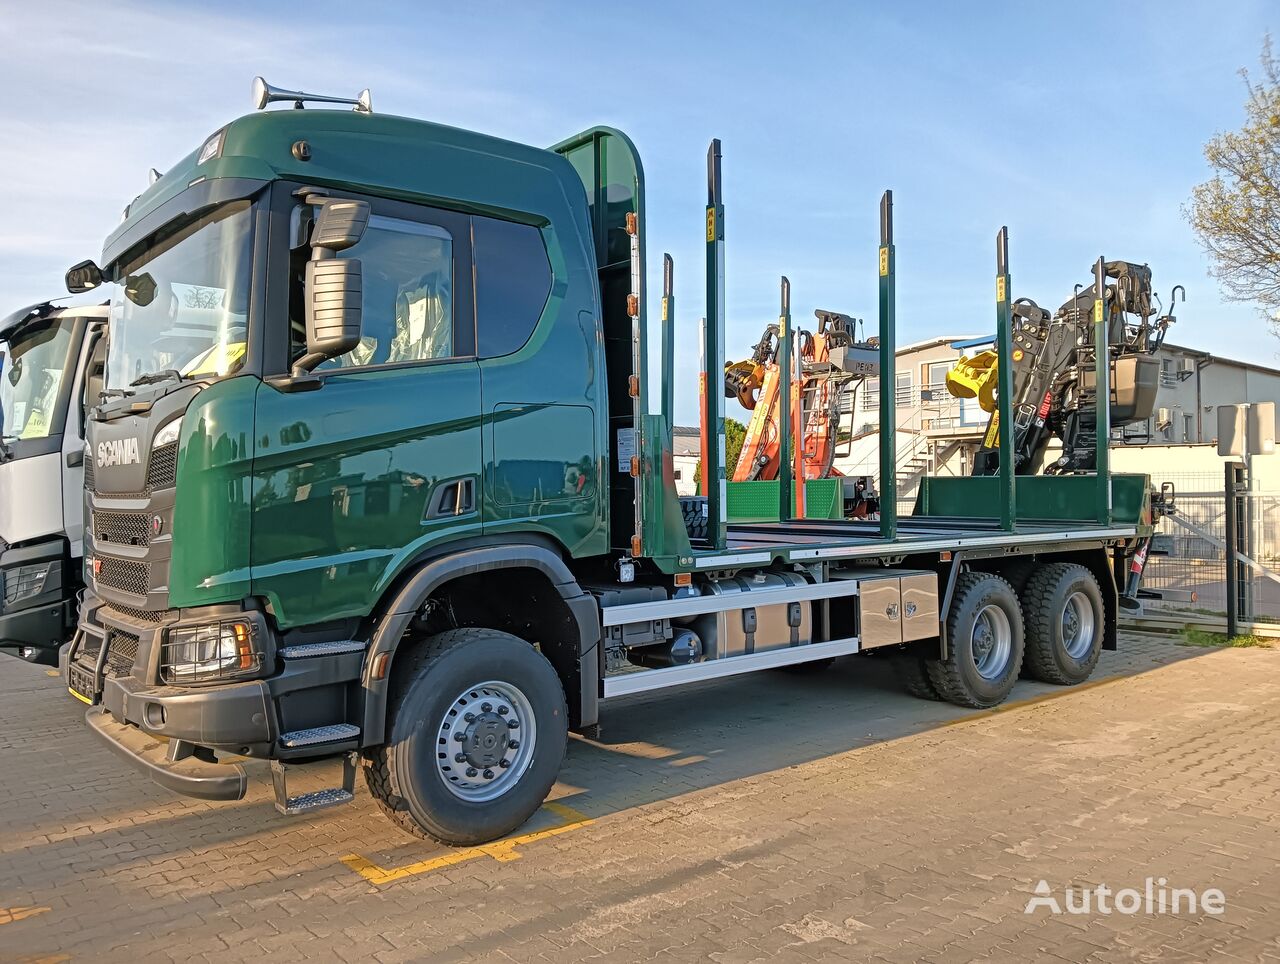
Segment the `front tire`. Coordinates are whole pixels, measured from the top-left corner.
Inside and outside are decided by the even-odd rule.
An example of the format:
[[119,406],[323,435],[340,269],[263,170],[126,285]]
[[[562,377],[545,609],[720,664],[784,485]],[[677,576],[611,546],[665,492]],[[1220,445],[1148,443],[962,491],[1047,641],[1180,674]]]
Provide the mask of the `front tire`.
[[521,826],[541,805],[557,778],[567,743],[567,708],[562,686],[551,664],[528,643],[510,634],[484,629],[455,629],[433,636],[411,652],[393,682],[387,730],[388,743],[365,753],[365,780],[380,809],[406,832],[450,845],[473,845],[499,838]]
[[1026,662],[1029,675],[1044,682],[1059,685],[1074,685],[1085,681],[1092,673],[1099,659],[1104,635],[1104,610],[1101,591],[1093,574],[1083,566],[1067,563],[1051,563],[1037,570],[1028,582],[1023,597],[1026,620]]
[[957,705],[981,709],[993,707],[1006,699],[1017,680],[1024,653],[1023,622],[1017,595],[1004,579],[990,573],[966,572],[958,577],[947,621],[948,653],[946,660],[928,660],[925,664],[933,687],[942,698]]

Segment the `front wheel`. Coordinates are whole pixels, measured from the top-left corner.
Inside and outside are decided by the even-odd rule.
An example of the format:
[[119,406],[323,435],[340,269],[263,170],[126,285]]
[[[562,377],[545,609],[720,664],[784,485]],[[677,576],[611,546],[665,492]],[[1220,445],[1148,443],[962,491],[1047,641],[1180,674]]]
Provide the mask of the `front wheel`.
[[364,768],[367,785],[382,811],[406,831],[450,845],[472,845],[496,839],[518,828],[539,808],[557,778],[567,742],[567,709],[561,684],[550,663],[527,642],[509,634],[483,629],[457,629],[432,636],[409,654],[393,685],[386,744],[365,753]]

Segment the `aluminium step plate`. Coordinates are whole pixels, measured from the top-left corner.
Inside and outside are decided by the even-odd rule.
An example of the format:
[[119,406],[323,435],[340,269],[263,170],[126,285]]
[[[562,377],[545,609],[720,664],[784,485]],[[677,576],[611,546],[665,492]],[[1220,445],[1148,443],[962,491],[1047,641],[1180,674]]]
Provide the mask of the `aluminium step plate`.
[[366,642],[354,640],[347,641],[317,642],[286,646],[280,652],[283,657],[287,659],[334,655],[365,650]]
[[288,799],[283,808],[277,803],[277,808],[283,815],[295,815],[349,802],[354,799],[353,793],[343,788],[331,788],[302,794]]
[[352,724],[343,723],[317,727],[283,733],[280,738],[280,746],[291,748],[346,741],[359,736],[360,728]]

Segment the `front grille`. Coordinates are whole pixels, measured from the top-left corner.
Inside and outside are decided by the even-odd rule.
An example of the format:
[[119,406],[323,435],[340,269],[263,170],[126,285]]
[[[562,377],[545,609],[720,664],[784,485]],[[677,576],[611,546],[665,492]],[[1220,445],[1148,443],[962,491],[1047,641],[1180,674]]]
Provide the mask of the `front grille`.
[[176,469],[178,446],[176,442],[157,448],[152,452],[148,467],[147,480],[147,486],[148,490],[174,487],[176,480]]
[[122,618],[127,621],[155,624],[161,623],[166,615],[166,611],[149,611],[115,605],[105,605],[99,614],[101,616]]
[[84,466],[84,486],[88,491],[93,491],[95,487],[94,468],[94,463],[92,458],[86,455]]
[[137,656],[139,637],[121,630],[111,629],[109,633],[108,640],[107,665],[114,675],[127,676],[132,674],[133,666]]
[[148,590],[150,581],[149,566],[144,563],[107,557],[97,556],[94,564],[100,564],[100,568],[95,574],[95,582],[99,585],[139,595],[145,596]]
[[142,546],[148,545],[150,537],[150,525],[146,515],[137,513],[96,511],[92,513],[92,525],[93,537],[96,542],[121,545]]

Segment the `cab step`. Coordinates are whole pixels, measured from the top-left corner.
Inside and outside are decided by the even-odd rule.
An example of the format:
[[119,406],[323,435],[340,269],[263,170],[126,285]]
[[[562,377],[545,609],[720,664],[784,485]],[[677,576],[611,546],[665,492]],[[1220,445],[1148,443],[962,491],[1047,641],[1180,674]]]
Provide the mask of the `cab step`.
[[276,808],[279,813],[289,816],[312,812],[324,808],[349,802],[354,799],[354,789],[358,759],[358,751],[350,751],[344,754],[342,787],[313,791],[290,797],[287,788],[287,774],[291,766],[279,760],[273,760],[271,764]]
[[344,742],[359,736],[360,728],[352,724],[342,723],[287,732],[281,735],[279,741],[281,746],[290,749],[309,746],[318,746],[323,744]]

